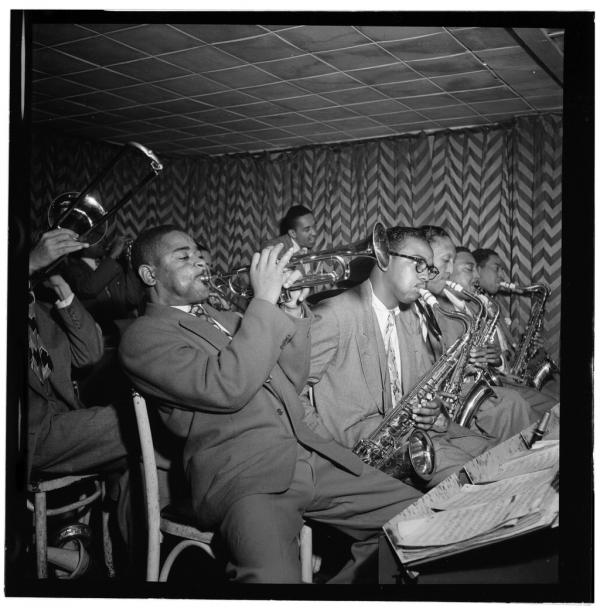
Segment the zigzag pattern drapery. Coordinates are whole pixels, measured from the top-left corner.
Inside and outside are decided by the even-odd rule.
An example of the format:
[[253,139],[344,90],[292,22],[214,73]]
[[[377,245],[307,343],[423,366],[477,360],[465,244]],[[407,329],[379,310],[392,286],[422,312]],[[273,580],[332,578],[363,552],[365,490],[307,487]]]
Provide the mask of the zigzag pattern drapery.
[[[560,341],[562,120],[558,115],[523,117],[492,128],[459,130],[258,154],[205,158],[172,158],[160,156],[165,168],[161,175],[124,207],[116,219],[116,230],[131,238],[144,228],[160,223],[176,223],[212,249],[216,266],[226,270],[246,263],[262,242],[277,235],[279,220],[291,205],[302,204],[313,209],[319,235],[316,248],[340,247],[366,236],[378,218],[387,226],[437,224],[444,226],[456,242],[471,248],[486,247],[495,249],[506,265],[508,276],[517,283],[546,282],[552,289],[545,318],[546,342],[552,356],[557,358]],[[65,191],[82,189],[117,151],[108,144],[64,138],[47,132],[34,134],[32,150],[31,227],[42,229],[47,207],[55,196]],[[113,199],[147,171],[143,157],[108,176],[103,197]],[[508,302],[515,326],[522,329],[529,318],[530,299],[516,296]]]

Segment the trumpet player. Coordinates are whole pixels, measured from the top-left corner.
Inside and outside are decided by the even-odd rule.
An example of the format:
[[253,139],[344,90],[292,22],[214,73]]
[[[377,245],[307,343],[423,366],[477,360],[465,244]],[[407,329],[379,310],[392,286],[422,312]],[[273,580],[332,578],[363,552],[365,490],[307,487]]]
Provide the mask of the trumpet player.
[[133,247],[132,262],[145,286],[150,300],[144,315],[135,320],[123,337],[120,347],[121,361],[134,386],[154,404],[165,426],[185,443],[182,463],[190,483],[197,525],[218,531],[226,549],[226,573],[230,581],[253,583],[301,583],[298,538],[304,517],[333,525],[353,538],[352,558],[328,583],[377,582],[360,578],[376,552],[381,525],[421,496],[419,491],[367,465],[338,443],[319,437],[302,422],[303,410],[298,394],[305,382],[309,361],[310,312],[297,301],[304,295],[297,291],[292,301],[277,305],[283,284],[296,280],[285,268],[293,252],[290,247],[280,258],[282,244],[254,254],[249,271],[254,296],[242,317],[234,313],[217,311],[205,303],[209,293],[207,269],[191,236],[173,226],[160,226],[141,233]]
[[[321,434],[351,448],[361,439],[367,439],[379,426],[385,417],[432,367],[434,359],[425,340],[414,306],[422,288],[437,274],[431,248],[420,230],[412,227],[388,229],[390,261],[386,271],[375,265],[364,282],[334,297],[323,300],[311,310],[315,316],[311,333],[311,359],[305,410],[308,424]],[[462,427],[444,417],[439,399],[429,393],[411,413],[416,428],[428,432],[434,446],[437,464],[429,488],[493,445],[493,440],[478,431]]]

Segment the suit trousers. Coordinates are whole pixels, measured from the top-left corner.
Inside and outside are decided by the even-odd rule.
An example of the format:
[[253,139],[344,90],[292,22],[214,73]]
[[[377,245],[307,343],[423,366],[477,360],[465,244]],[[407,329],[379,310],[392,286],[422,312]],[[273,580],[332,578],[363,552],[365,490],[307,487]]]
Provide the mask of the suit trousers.
[[297,461],[292,481],[285,492],[274,494],[256,494],[245,496],[231,505],[220,526],[220,532],[228,551],[227,577],[237,582],[254,583],[301,583],[298,537],[305,518],[331,525],[356,540],[351,548],[352,558],[328,583],[378,582],[374,580],[364,580],[376,554],[379,534],[383,524],[419,498],[421,492],[365,464],[361,476],[355,476],[339,468],[323,457],[298,445]]

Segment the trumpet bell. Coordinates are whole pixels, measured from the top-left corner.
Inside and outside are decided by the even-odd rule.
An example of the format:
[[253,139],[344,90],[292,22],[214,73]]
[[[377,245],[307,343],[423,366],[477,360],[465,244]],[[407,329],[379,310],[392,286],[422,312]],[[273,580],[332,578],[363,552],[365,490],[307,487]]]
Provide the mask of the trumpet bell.
[[384,226],[381,222],[377,222],[373,228],[372,239],[372,244],[373,254],[381,270],[385,271],[389,266],[390,261],[389,248],[389,241],[387,236],[387,232]]
[[106,234],[108,226],[105,222],[98,222],[107,213],[99,201],[97,196],[91,193],[86,194],[70,212],[66,214],[67,208],[80,196],[80,192],[65,192],[54,199],[48,209],[48,224],[53,228],[64,228],[72,230],[79,235],[85,234],[85,241],[91,245],[98,243]]

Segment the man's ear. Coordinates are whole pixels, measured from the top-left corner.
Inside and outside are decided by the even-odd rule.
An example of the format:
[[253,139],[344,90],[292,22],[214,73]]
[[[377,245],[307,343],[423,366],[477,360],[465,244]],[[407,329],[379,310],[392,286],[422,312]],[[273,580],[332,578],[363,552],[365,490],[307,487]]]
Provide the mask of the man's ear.
[[291,238],[295,240],[296,238],[296,230],[291,228],[292,229],[289,229],[287,233]]
[[155,286],[156,282],[154,267],[151,265],[145,264],[141,264],[138,269],[138,274],[142,281],[146,286]]

